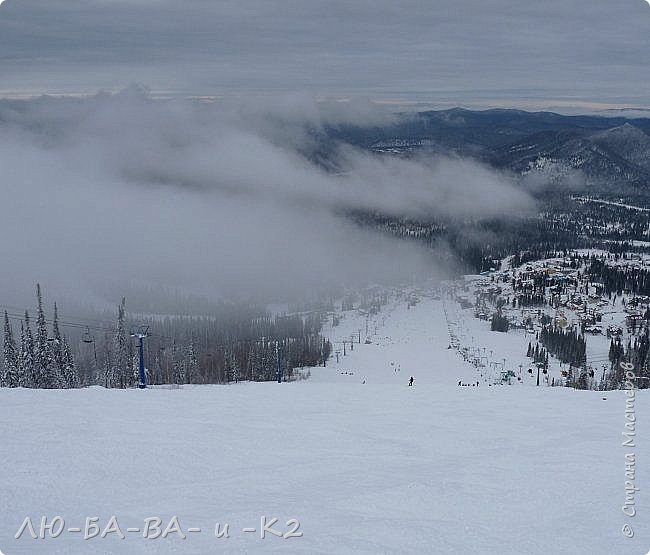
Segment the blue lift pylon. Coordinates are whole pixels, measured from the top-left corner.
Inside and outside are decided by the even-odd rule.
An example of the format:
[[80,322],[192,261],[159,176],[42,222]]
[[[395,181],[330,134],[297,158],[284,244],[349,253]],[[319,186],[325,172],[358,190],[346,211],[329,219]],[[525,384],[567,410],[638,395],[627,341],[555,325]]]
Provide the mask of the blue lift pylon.
[[138,349],[139,347],[139,379],[138,388],[143,389],[147,387],[146,378],[144,358],[144,339],[150,335],[148,325],[141,325],[131,331],[131,337],[135,337],[139,339]]

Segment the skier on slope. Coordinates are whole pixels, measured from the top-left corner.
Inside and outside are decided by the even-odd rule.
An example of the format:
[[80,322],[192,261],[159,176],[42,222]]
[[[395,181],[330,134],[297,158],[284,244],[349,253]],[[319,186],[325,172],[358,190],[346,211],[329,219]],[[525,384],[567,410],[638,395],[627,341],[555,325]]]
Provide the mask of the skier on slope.
[[409,384],[407,385],[411,386],[413,385],[414,379],[412,375],[409,380]]

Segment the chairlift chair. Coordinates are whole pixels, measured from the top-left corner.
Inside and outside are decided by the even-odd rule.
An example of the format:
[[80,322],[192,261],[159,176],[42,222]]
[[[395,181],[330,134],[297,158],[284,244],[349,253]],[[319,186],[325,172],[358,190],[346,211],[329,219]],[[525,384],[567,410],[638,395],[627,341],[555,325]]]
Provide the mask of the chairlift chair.
[[82,336],[82,342],[87,344],[94,343],[94,340],[91,335],[88,326]]

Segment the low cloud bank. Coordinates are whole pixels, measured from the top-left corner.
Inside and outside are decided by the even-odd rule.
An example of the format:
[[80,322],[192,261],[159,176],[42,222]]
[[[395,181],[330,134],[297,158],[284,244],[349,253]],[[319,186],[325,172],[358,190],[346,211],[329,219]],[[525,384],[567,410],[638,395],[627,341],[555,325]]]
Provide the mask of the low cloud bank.
[[432,218],[491,218],[531,209],[532,201],[510,178],[469,160],[447,158],[407,160],[369,154],[346,146],[333,149],[338,171],[327,170],[306,155],[324,125],[383,125],[396,118],[383,108],[364,101],[318,103],[301,95],[254,103],[178,101],[152,101],[143,90],[132,88],[115,95],[101,94],[87,98],[42,98],[25,101],[0,101],[0,165],[3,175],[4,215],[0,219],[3,303],[32,298],[33,284],[39,279],[55,295],[95,302],[108,302],[103,284],[147,285],[218,298],[233,295],[280,297],[325,286],[399,280],[417,274],[442,272],[432,261],[431,252],[411,243],[359,228],[340,214],[357,210],[383,213],[397,217]]

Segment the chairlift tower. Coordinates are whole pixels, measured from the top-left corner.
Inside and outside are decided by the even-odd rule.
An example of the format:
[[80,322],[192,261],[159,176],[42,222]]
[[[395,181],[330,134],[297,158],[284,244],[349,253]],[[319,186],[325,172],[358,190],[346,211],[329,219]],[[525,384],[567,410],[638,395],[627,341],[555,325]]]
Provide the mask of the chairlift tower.
[[146,380],[144,358],[144,339],[150,336],[148,325],[141,325],[131,330],[131,337],[138,338],[139,342],[138,346],[139,348],[139,381],[138,386],[141,390],[147,387]]

